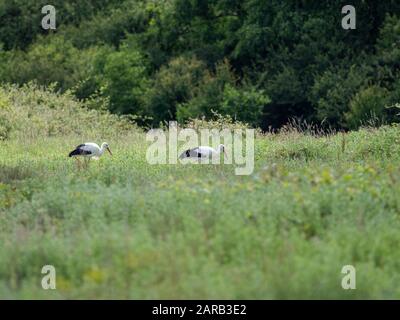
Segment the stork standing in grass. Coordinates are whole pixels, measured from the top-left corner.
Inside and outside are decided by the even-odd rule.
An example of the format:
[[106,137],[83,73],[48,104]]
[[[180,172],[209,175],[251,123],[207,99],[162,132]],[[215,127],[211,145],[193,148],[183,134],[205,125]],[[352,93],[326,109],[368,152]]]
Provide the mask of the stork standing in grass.
[[207,146],[201,146],[191,149],[186,150],[181,154],[179,158],[182,159],[195,159],[199,160],[206,159],[210,159],[214,156],[219,155],[222,151],[227,157],[227,154],[225,150],[225,146],[222,144],[220,145],[219,145],[217,149]]
[[89,142],[80,145],[75,148],[75,150],[74,150],[69,153],[69,157],[74,157],[76,158],[78,162],[78,166],[80,166],[80,162],[78,157],[83,157],[85,162],[86,166],[92,158],[96,160],[98,160],[103,154],[106,150],[112,155],[112,153],[107,142],[103,142],[100,148],[96,143]]

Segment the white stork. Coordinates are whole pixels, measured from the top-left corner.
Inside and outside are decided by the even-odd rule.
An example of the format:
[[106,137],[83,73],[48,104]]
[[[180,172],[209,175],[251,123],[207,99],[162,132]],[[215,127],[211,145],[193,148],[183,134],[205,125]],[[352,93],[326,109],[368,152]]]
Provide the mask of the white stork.
[[102,156],[106,149],[112,156],[112,153],[107,142],[103,142],[100,148],[96,143],[89,142],[80,145],[75,148],[74,150],[69,153],[69,157],[75,157],[79,163],[78,157],[82,157],[89,162],[92,158],[96,160],[97,160]]
[[222,152],[224,153],[227,158],[227,154],[225,150],[225,146],[222,144],[220,144],[217,149],[207,146],[201,146],[191,149],[186,150],[180,155],[179,159],[188,159],[186,158],[202,160],[203,159],[209,159],[213,157],[214,155],[218,155]]

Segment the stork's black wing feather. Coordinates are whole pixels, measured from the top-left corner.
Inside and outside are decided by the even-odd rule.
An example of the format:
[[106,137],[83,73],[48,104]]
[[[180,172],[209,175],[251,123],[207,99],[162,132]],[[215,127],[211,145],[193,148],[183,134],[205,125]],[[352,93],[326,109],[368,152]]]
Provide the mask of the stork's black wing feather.
[[180,155],[180,159],[187,158],[201,158],[205,156],[201,153],[200,153],[198,148],[192,148],[194,149],[189,149],[185,151]]
[[82,148],[86,145],[84,144],[82,144],[78,146],[73,151],[69,153],[69,157],[81,155],[90,155],[91,153],[91,151],[85,150]]

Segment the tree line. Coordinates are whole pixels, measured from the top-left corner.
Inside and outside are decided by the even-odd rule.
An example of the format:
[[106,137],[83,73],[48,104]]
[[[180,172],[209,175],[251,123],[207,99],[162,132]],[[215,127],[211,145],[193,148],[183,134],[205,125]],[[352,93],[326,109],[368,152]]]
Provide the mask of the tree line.
[[400,102],[400,1],[379,1],[358,0],[351,3],[356,9],[357,29],[345,30],[341,27],[342,7],[350,3],[344,1],[276,0],[73,0],[69,1],[53,0],[51,4],[57,9],[57,30],[43,30],[40,26],[42,17],[41,8],[49,1],[25,0],[11,0],[0,3],[0,81],[22,84],[33,81],[43,85],[55,84],[57,89],[63,91],[70,90],[91,108],[104,108],[116,113],[129,115],[143,126],[157,126],[164,121],[175,120],[183,122],[196,117],[212,118],[217,113],[266,129],[279,128],[293,117],[337,129],[355,129],[364,124],[378,125],[398,121],[396,104]]

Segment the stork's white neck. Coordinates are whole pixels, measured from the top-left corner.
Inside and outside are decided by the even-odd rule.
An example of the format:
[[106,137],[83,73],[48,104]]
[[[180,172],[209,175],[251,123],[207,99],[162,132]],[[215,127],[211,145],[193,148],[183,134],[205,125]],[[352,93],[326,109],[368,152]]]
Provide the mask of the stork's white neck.
[[100,151],[100,155],[101,155],[105,152],[106,148],[106,146],[104,142],[101,146]]

